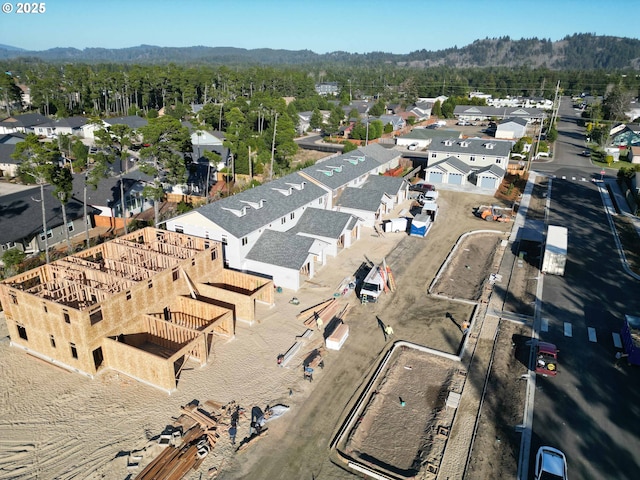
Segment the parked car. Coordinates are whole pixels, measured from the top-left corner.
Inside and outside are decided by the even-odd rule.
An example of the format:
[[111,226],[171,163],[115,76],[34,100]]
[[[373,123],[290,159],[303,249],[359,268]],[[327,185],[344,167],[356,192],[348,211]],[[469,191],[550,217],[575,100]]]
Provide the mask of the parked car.
[[462,126],[468,126],[471,124],[467,121],[465,120],[461,120],[457,122],[457,125]]
[[408,150],[412,151],[416,151],[418,147],[418,143],[415,143],[415,142],[407,146]]
[[590,157],[591,155],[591,151],[589,150],[584,150],[579,154],[582,156],[586,157]]
[[563,452],[553,447],[547,446],[543,446],[539,448],[536,456],[535,473],[535,480],[567,480],[567,463],[566,458]]
[[536,373],[546,376],[550,375],[554,377],[557,373],[558,363],[558,350],[555,344],[544,342],[538,342],[536,349],[536,367],[535,369]]
[[412,191],[424,193],[434,191],[436,190],[435,186],[431,184],[429,184],[425,182],[419,182],[415,184],[414,184],[409,187],[409,191]]

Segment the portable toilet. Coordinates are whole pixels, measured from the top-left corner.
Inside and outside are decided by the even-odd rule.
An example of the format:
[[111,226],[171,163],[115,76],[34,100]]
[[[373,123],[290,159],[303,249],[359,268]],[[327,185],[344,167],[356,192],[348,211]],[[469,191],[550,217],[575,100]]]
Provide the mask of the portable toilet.
[[430,215],[420,214],[415,216],[412,220],[410,230],[410,236],[424,237],[426,236],[432,224]]

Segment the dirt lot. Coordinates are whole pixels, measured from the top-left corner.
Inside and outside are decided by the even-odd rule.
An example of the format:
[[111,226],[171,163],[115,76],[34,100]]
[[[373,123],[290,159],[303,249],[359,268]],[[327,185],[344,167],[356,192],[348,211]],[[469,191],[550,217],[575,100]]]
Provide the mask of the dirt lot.
[[[336,286],[344,276],[353,275],[367,258],[377,263],[384,257],[394,273],[398,291],[383,296],[378,303],[362,305],[352,298],[353,309],[347,320],[350,328],[349,338],[342,350],[329,356],[322,374],[314,382],[313,390],[287,422],[275,423],[270,427],[269,436],[252,447],[251,451],[228,462],[220,478],[230,479],[241,478],[263,479],[284,478],[318,478],[327,479],[354,478],[351,474],[332,463],[328,455],[328,446],[342,420],[354,404],[371,373],[389,346],[391,340],[385,340],[376,318],[393,327],[396,339],[404,339],[449,353],[457,353],[462,340],[461,323],[471,318],[474,305],[428,296],[427,289],[456,241],[462,234],[472,230],[485,229],[489,226],[471,214],[475,206],[493,201],[490,197],[440,191],[440,215],[426,238],[409,237],[400,233],[378,237],[372,232],[368,238],[362,238],[354,248],[344,252],[296,295],[302,299],[321,285],[332,284],[325,276],[332,277]],[[480,271],[487,261],[486,257],[476,257],[471,264],[473,271]],[[492,228],[502,232],[508,231],[513,224],[491,224]]]
[[529,348],[525,343],[531,336],[531,327],[504,320],[500,324],[495,346],[491,369],[478,426],[478,431],[473,446],[472,455],[465,478],[471,480],[482,480],[490,478],[514,478],[517,470],[521,434],[514,428],[523,423],[523,408],[527,382],[519,377],[527,372]]

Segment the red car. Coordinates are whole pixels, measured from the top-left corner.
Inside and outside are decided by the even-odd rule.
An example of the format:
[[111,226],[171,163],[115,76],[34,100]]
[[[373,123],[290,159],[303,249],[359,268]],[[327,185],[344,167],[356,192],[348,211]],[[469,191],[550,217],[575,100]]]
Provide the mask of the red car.
[[553,344],[545,342],[539,342],[537,346],[536,355],[536,365],[535,370],[536,372],[545,376],[549,375],[554,376],[557,374],[557,365],[558,367],[557,359],[558,351],[557,347]]

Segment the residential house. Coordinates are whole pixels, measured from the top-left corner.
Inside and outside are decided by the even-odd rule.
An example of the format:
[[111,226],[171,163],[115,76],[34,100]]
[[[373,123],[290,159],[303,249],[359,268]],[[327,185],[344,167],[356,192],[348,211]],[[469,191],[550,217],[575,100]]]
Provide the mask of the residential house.
[[42,124],[48,123],[49,119],[46,117],[37,113],[29,113],[25,114],[7,117],[0,121],[0,135],[18,133],[28,134],[31,133],[35,133],[35,127]]
[[[359,238],[359,222],[342,213],[332,212],[334,202],[347,188],[363,186],[369,175],[376,175],[397,166],[400,156],[396,151],[373,144],[350,153],[331,158],[284,177],[209,204],[167,221],[167,230],[187,233],[219,241],[223,244],[224,258],[229,267],[241,270],[247,270],[272,277],[275,283],[285,288],[296,289],[305,278],[313,278],[316,263],[324,264],[326,257],[343,248],[347,248],[353,239]],[[383,201],[390,205],[402,195],[387,185],[390,195],[380,192],[374,192],[378,197],[378,209]],[[284,242],[291,248],[303,249],[295,252],[295,260],[282,262],[278,242]],[[329,211],[323,217],[327,224],[323,235],[319,232],[323,225],[310,226],[319,214],[305,214],[310,208]],[[361,196],[372,197],[371,192],[355,188]],[[325,216],[334,214],[335,220],[328,221]],[[267,231],[275,231],[284,235],[270,233],[262,238]],[[292,236],[308,237],[304,241]],[[298,224],[303,218],[305,222],[297,229]],[[306,215],[313,215],[309,221]],[[338,232],[336,225],[342,225]]]
[[391,115],[386,114],[380,116],[379,119],[382,122],[383,126],[390,124],[394,132],[401,130],[406,127],[406,121],[402,116],[393,114]]
[[15,153],[16,144],[24,140],[24,134],[18,133],[8,134],[0,136],[0,177],[11,178],[17,176],[18,162],[11,156]]
[[358,118],[348,118],[349,121],[357,121],[363,119],[367,116],[370,109],[373,104],[365,100],[354,100],[348,105],[342,107],[345,114],[345,116],[349,116],[354,109],[358,112]]
[[[116,229],[124,228],[124,218],[131,218],[153,207],[153,203],[149,200],[144,198],[142,194],[145,185],[152,181],[152,177],[144,174],[138,170],[132,170],[121,177],[118,175],[100,180],[96,188],[87,185],[86,192],[86,204],[94,209],[93,222],[96,227],[104,227]],[[73,180],[73,197],[84,202],[85,186],[85,174],[75,174]],[[122,215],[122,199],[124,194],[124,206],[126,214]]]
[[518,139],[524,137],[526,134],[528,123],[527,119],[523,118],[514,118],[508,118],[498,122],[495,134],[495,138],[504,139]]
[[246,256],[263,232],[268,229],[280,231],[287,231],[295,225],[306,209],[311,207],[330,208],[331,196],[326,190],[312,183],[296,172],[268,183],[219,200],[182,215],[173,218],[167,221],[167,229],[222,242],[225,261],[230,268],[243,269],[243,262]]
[[385,193],[376,189],[364,189],[352,187],[347,187],[342,192],[336,204],[337,211],[351,214],[358,217],[361,221],[363,226],[374,228],[380,221],[384,212],[392,208],[393,200]]
[[73,135],[79,137],[84,137],[84,132],[83,128],[88,122],[85,117],[75,116],[74,117],[64,118],[48,122],[35,126],[34,130],[37,135],[49,138],[56,137],[62,135]]
[[264,273],[271,277],[275,286],[297,291],[305,280],[314,278],[316,263],[325,264],[325,244],[320,240],[307,236],[267,229],[260,236],[244,258],[243,265],[245,271]]
[[629,149],[628,160],[633,164],[640,164],[640,146],[631,146]]
[[[476,138],[458,139],[451,138],[440,142],[434,142],[428,147],[429,165],[426,178],[431,183],[465,184],[456,175],[460,174],[466,176],[470,173],[475,173],[483,171],[492,165],[496,165],[502,169],[506,169],[510,153],[514,143],[512,141]],[[453,175],[440,174],[443,168],[448,168],[447,164],[459,172],[453,172]],[[500,171],[495,169],[486,175],[490,177]],[[431,169],[439,165],[441,169]],[[439,164],[446,159],[446,164]],[[453,161],[452,158],[457,159],[461,162]],[[473,182],[474,176],[468,179]],[[461,164],[467,166],[462,169]]]
[[[40,187],[36,187],[5,195],[0,197],[0,249],[4,251],[11,248],[16,248],[28,254],[34,254],[45,250],[45,241],[50,249],[66,241],[65,229],[72,236],[84,234],[85,228],[83,203],[73,197],[66,203],[66,211],[67,223],[63,221],[62,210],[60,202],[54,195],[54,189],[49,185],[44,185],[44,194],[45,213],[47,232],[43,231],[41,194]],[[93,209],[89,209],[89,222],[93,222],[91,216],[96,213]]]
[[326,96],[330,95],[334,96],[338,95],[339,91],[339,87],[337,82],[324,82],[315,84],[315,90],[319,95]]
[[434,103],[427,100],[418,100],[414,105],[407,109],[407,113],[415,117],[418,122],[426,120],[430,118],[432,109]]
[[12,345],[47,362],[92,378],[105,369],[111,369],[167,392],[175,391],[182,368],[190,361],[205,367],[210,361],[214,336],[235,337],[235,323],[239,320],[254,321],[256,302],[273,305],[274,288],[272,282],[264,278],[224,269],[220,245],[210,240],[151,228],[145,228],[0,282],[0,296]]
[[325,246],[324,251],[327,256],[336,257],[341,250],[351,247],[352,244],[360,238],[361,227],[359,219],[353,215],[330,210],[315,208],[308,208],[303,213],[297,224],[287,232],[298,235],[310,237],[324,242]]
[[475,106],[475,105],[457,105],[454,109],[454,115],[458,120],[475,121],[483,121],[491,119],[522,118],[530,122],[538,122],[547,117],[547,114],[545,110],[534,108],[512,107]]
[[429,166],[425,169],[425,180],[429,183],[436,185],[454,185],[463,186],[469,183],[469,176],[473,170],[469,165],[458,158],[454,157],[449,157],[435,162],[429,162]]
[[640,125],[636,124],[622,124],[613,128],[610,133],[611,139],[610,146],[619,147],[623,147],[640,146]]
[[143,126],[149,125],[147,119],[134,115],[130,116],[116,117],[105,119],[102,121],[108,126],[112,126],[117,124],[128,125],[133,131]]
[[416,150],[421,150],[427,148],[433,142],[442,141],[446,139],[458,139],[462,136],[461,132],[454,130],[435,129],[427,128],[414,128],[409,132],[401,136],[396,138],[396,145],[401,146],[407,146],[416,144]]
[[502,168],[497,165],[493,164],[473,172],[470,178],[471,183],[475,184],[479,188],[494,191],[498,189],[506,173],[505,169]]

